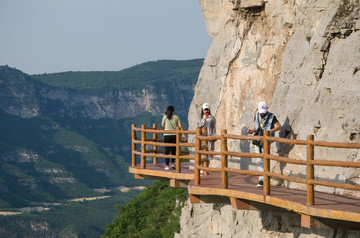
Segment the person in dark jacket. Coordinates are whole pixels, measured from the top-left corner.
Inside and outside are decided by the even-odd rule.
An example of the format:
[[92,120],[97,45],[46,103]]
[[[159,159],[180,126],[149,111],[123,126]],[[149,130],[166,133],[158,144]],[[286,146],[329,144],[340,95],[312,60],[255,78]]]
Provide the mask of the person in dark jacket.
[[[255,116],[254,123],[255,121],[255,126],[253,129],[249,129],[248,132],[250,134],[257,133],[255,134],[263,135],[263,131],[270,131],[272,136],[274,136],[275,132],[280,130],[282,127],[281,125],[274,114],[268,111],[268,107],[266,102],[265,101],[261,101],[258,105],[258,111]],[[263,153],[263,145],[264,144],[260,143],[258,145],[254,145],[255,147],[255,151],[258,153]],[[259,170],[263,172],[263,158],[258,158],[258,162]],[[259,182],[257,186],[258,187],[264,186],[263,185],[263,176],[259,176]]]

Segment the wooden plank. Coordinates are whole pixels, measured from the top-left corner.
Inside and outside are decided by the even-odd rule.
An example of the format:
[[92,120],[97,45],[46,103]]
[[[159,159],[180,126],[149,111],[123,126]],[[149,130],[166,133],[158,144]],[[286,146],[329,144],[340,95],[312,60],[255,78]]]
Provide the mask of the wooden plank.
[[155,178],[163,179],[164,178],[170,179],[187,180],[193,180],[194,178],[194,170],[188,167],[192,164],[188,162],[182,162],[181,165],[181,173],[176,173],[176,170],[165,170],[165,163],[151,164],[153,163],[147,164],[147,169],[141,169],[141,166],[139,165],[133,167],[129,167],[129,172],[135,174],[141,175],[144,176],[152,176]]
[[142,175],[138,174],[134,174],[134,178],[137,179],[143,179]]
[[239,210],[250,210],[250,201],[236,198],[230,197],[230,201],[233,208]]
[[314,228],[314,224],[313,226],[311,216],[305,215],[301,215],[301,226],[307,228],[311,229]]
[[337,222],[333,220],[333,222],[332,223],[330,219],[331,226],[325,224],[319,218],[303,214],[301,214],[301,226],[310,229],[341,229],[341,224],[338,228]]
[[180,183],[179,180],[175,179],[170,179],[170,186],[173,187],[180,187]]
[[193,205],[194,204],[200,203],[200,196],[198,195],[189,194],[190,201]]

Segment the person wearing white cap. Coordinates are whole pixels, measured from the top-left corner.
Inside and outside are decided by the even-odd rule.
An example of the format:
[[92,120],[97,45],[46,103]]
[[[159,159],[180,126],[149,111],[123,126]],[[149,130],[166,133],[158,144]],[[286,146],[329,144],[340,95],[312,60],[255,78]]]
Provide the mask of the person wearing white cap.
[[[261,101],[258,105],[258,113],[256,113],[254,121],[255,121],[255,127],[252,129],[248,129],[248,133],[251,134],[255,133],[255,135],[263,135],[263,131],[269,131],[271,132],[271,136],[274,136],[275,132],[280,130],[282,127],[280,123],[274,114],[268,111],[267,103],[265,101]],[[253,141],[254,146],[255,144],[255,149],[256,153],[263,153],[263,146],[262,141]],[[260,172],[261,171],[263,171],[263,158],[258,158],[258,163]],[[257,186],[258,187],[264,186],[263,185],[263,176],[259,176],[259,182]]]
[[[210,107],[209,103],[204,103],[202,106],[200,115],[198,119],[197,126],[199,128],[201,128],[205,126],[207,129],[207,135],[210,136],[216,135],[216,122],[215,118],[211,115]],[[214,149],[214,141],[212,140],[210,141],[208,141],[208,149],[209,151],[213,151]],[[209,157],[210,161],[213,157],[211,154]]]

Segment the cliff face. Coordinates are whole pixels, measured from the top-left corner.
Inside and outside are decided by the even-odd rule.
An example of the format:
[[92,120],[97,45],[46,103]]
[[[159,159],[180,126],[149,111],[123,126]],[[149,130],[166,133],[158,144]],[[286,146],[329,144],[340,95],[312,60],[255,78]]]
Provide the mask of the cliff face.
[[287,211],[274,211],[248,210],[250,211],[234,210],[229,204],[193,204],[189,203],[182,209],[181,226],[181,230],[180,234],[176,234],[174,238],[218,238],[223,237],[230,238],[251,238],[266,237],[271,238],[275,237],[280,238],[291,238],[295,237],[308,238],[341,237],[354,238],[359,237],[359,232],[350,230],[316,229],[312,231],[300,226],[300,215],[295,213],[291,213]]
[[194,83],[190,80],[179,82],[171,82],[167,83],[164,89],[164,84],[158,83],[150,83],[143,88],[98,90],[79,90],[68,88],[52,87],[36,81],[31,77],[17,70],[6,67],[1,67],[0,70],[0,109],[8,114],[25,118],[30,118],[38,116],[41,114],[60,117],[98,119],[104,118],[117,119],[131,118],[140,115],[146,111],[154,115],[162,115],[165,111],[168,104],[173,104],[177,110],[176,113],[182,117],[186,117],[188,105],[193,94]]
[[[304,139],[310,134],[315,134],[315,140],[346,142],[360,142],[360,119],[356,115],[360,108],[360,25],[359,0],[264,1],[234,0],[221,1],[211,0],[200,0],[209,35],[212,39],[212,43],[200,74],[189,113],[190,128],[196,128],[196,116],[200,112],[201,104],[208,101],[217,121],[217,130],[226,129],[229,133],[246,134],[247,128],[254,126],[253,117],[259,101],[266,100],[269,106],[269,110],[277,116],[283,128],[277,136]],[[316,178],[360,183],[359,169],[340,169],[318,168],[315,173]],[[322,149],[315,149],[315,159],[324,159],[350,161],[360,161],[359,151]],[[299,146],[293,147],[273,143],[271,149],[273,153],[304,160],[304,147]],[[301,166],[272,163],[271,169],[289,176],[304,177],[306,170]],[[195,215],[208,213],[207,218],[211,220],[215,217],[209,214],[216,211],[211,208],[200,209],[192,207],[192,215],[183,213],[183,223],[187,219],[195,222],[201,218]],[[258,170],[250,160],[238,159],[238,162],[231,162],[230,166],[237,168],[246,167],[252,170]],[[247,143],[231,143],[228,148],[235,151],[253,151],[252,146]],[[243,229],[248,229],[249,218],[245,215],[236,215],[236,220]],[[265,227],[256,214],[252,223],[252,232]],[[276,237],[292,237],[296,234],[307,237],[299,231],[293,230],[294,234],[280,232]],[[349,194],[349,192],[316,186],[316,190]],[[208,237],[222,237],[225,233],[210,233]],[[210,224],[199,224],[192,229],[199,230]],[[195,233],[187,233],[182,229],[181,236],[190,237]],[[302,184],[285,184],[291,187],[302,187]],[[272,181],[273,184],[284,185],[284,181]],[[270,237],[270,231],[264,232],[261,236]],[[250,234],[232,237],[252,237]]]
[[[202,0],[201,3],[209,34],[213,41],[201,71],[190,108],[189,119],[190,128],[195,128],[196,116],[200,110],[202,103],[209,102],[217,121],[217,130],[226,129],[229,133],[246,134],[247,128],[254,126],[253,117],[259,101],[267,100],[270,111],[276,115],[283,127],[279,134],[281,137],[305,139],[308,134],[315,134],[315,140],[346,142],[360,142],[360,120],[356,115],[360,108],[360,38],[359,1],[353,1],[233,1],[216,1]],[[345,150],[316,149],[315,154],[317,159],[326,159],[350,161],[360,160],[357,152]],[[321,172],[315,176],[331,179],[359,181],[358,171],[350,169]],[[293,158],[299,158],[302,147],[291,148],[273,143],[272,152]],[[303,176],[305,171],[301,168],[293,166],[282,168],[284,174]],[[249,151],[253,149],[248,145],[232,143],[229,147],[233,150]],[[256,169],[247,161],[241,161],[242,165],[246,164],[251,169]],[[272,169],[280,169],[280,165],[272,164]],[[240,167],[240,162],[231,164],[235,167]]]
[[31,81],[30,77],[17,70],[10,70],[5,66],[0,68],[0,109],[6,113],[13,115],[20,116],[24,118],[28,118],[33,117],[39,115],[39,108],[37,99],[35,95],[35,87]]
[[62,116],[63,117],[99,119],[104,118],[119,119],[136,117],[146,111],[154,115],[162,115],[169,103],[177,103],[174,105],[177,110],[177,114],[183,116],[187,116],[186,108],[178,105],[189,105],[189,95],[192,95],[193,86],[190,81],[188,84],[181,84],[174,83],[168,87],[167,91],[155,84],[149,84],[146,88],[119,90],[105,90],[93,92],[69,89],[65,89],[50,87],[44,87],[38,88],[42,108],[47,112],[45,114]]

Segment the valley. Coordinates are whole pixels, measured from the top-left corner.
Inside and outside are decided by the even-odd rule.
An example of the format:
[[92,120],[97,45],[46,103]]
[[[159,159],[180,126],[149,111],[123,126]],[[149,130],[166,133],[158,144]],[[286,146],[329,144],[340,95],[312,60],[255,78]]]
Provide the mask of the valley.
[[[60,234],[82,234],[85,228],[88,237],[97,237],[105,231],[106,226],[115,218],[117,205],[125,205],[138,195],[152,181],[136,180],[128,172],[128,167],[131,162],[130,149],[130,127],[131,123],[150,125],[157,122],[160,128],[161,117],[169,103],[174,105],[186,129],[187,126],[187,113],[194,91],[195,84],[204,59],[182,61],[166,60],[145,63],[117,72],[68,72],[52,74],[30,75],[8,66],[0,66],[0,212],[0,236],[6,237],[10,233],[18,236],[37,237],[44,235],[52,237]],[[18,230],[20,222],[22,228]]]

